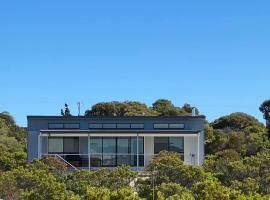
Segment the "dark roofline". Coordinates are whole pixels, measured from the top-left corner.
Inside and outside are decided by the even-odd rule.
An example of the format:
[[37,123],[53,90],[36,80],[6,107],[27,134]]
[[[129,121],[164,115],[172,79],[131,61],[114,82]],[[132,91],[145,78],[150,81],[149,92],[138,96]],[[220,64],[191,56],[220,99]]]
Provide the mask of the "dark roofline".
[[45,133],[113,133],[111,134],[116,133],[176,133],[197,134],[201,131],[199,130],[167,130],[169,129],[163,130],[149,130],[143,129],[133,130],[127,129],[129,130],[114,130],[116,129],[108,130],[76,130],[70,129],[72,130],[66,129],[67,130],[63,129],[59,130],[60,129],[47,129],[43,130],[40,130],[40,132]]
[[177,116],[120,116],[122,117],[116,116],[93,116],[89,117],[81,116],[67,116],[69,117],[63,116],[51,116],[33,115],[29,115],[28,114],[27,119],[86,119],[84,120],[92,119],[135,119],[145,119],[149,118],[158,119],[166,119],[177,118],[181,119],[190,118],[200,118],[204,119],[207,118],[203,115],[199,115],[193,116],[189,115]]

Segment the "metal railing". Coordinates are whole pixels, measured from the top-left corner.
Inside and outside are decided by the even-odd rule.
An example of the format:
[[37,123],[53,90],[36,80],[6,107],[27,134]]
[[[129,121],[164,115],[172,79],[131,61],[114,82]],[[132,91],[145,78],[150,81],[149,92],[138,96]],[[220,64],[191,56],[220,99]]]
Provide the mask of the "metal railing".
[[59,155],[58,154],[54,154],[54,156],[55,158],[60,160],[64,162],[64,163],[68,165],[75,170],[77,170],[77,168],[71,164],[71,163],[67,161]]
[[[141,169],[148,165],[151,161],[157,154],[134,154],[112,153],[108,153],[76,154],[64,154],[54,153],[50,153],[48,154],[42,154],[42,156],[53,156],[66,164],[71,168],[76,170],[79,169],[97,169],[101,167],[112,167],[124,165],[128,165],[129,166],[133,169]],[[197,165],[196,164],[197,155],[193,154],[180,154],[181,159],[187,164],[193,165]]]

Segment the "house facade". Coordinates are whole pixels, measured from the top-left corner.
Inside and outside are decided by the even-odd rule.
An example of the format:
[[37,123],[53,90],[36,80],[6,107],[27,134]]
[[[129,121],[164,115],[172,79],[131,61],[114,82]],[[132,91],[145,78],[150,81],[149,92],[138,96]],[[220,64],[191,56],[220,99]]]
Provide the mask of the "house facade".
[[72,167],[76,168],[93,169],[104,167],[113,167],[123,165],[128,165],[137,170],[141,170],[150,162],[154,155],[163,150],[178,152],[184,162],[191,165],[202,165],[204,158],[204,116],[177,116],[173,117],[165,116],[104,117],[89,117],[73,116],[69,117],[57,116],[28,116],[28,137],[27,135],[28,160],[29,164],[33,159],[49,155],[57,157]]

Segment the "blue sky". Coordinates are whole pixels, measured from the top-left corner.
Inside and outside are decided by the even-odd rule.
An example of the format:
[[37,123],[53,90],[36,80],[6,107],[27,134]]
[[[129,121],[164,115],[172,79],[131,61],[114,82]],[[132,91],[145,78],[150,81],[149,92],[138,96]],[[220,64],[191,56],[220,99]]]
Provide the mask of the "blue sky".
[[140,1],[48,1],[0,1],[0,111],[8,111],[15,117],[18,124],[26,127],[26,115],[58,115],[61,108],[66,101],[70,106],[72,112],[76,113],[76,101],[82,101],[82,110],[86,109],[96,102],[118,100],[138,100],[150,105],[158,98],[166,98],[172,100],[174,104],[180,106],[187,102],[198,107],[201,112],[206,115],[209,121],[226,114],[237,111],[245,112],[253,115],[263,122],[262,115],[257,109],[263,100],[270,98],[270,85],[269,81],[270,69],[270,1],[262,1]]

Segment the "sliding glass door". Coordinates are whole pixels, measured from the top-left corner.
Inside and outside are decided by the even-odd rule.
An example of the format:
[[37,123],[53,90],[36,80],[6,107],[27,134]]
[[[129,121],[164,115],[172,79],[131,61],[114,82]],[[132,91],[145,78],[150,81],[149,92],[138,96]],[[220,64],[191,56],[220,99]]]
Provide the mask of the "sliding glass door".
[[[109,167],[120,166],[122,165],[137,166],[137,137],[90,137],[90,161],[91,167],[102,167],[100,166]],[[139,166],[144,166],[144,142],[143,137],[139,137],[138,151],[139,155],[138,156],[139,160],[138,162]]]

